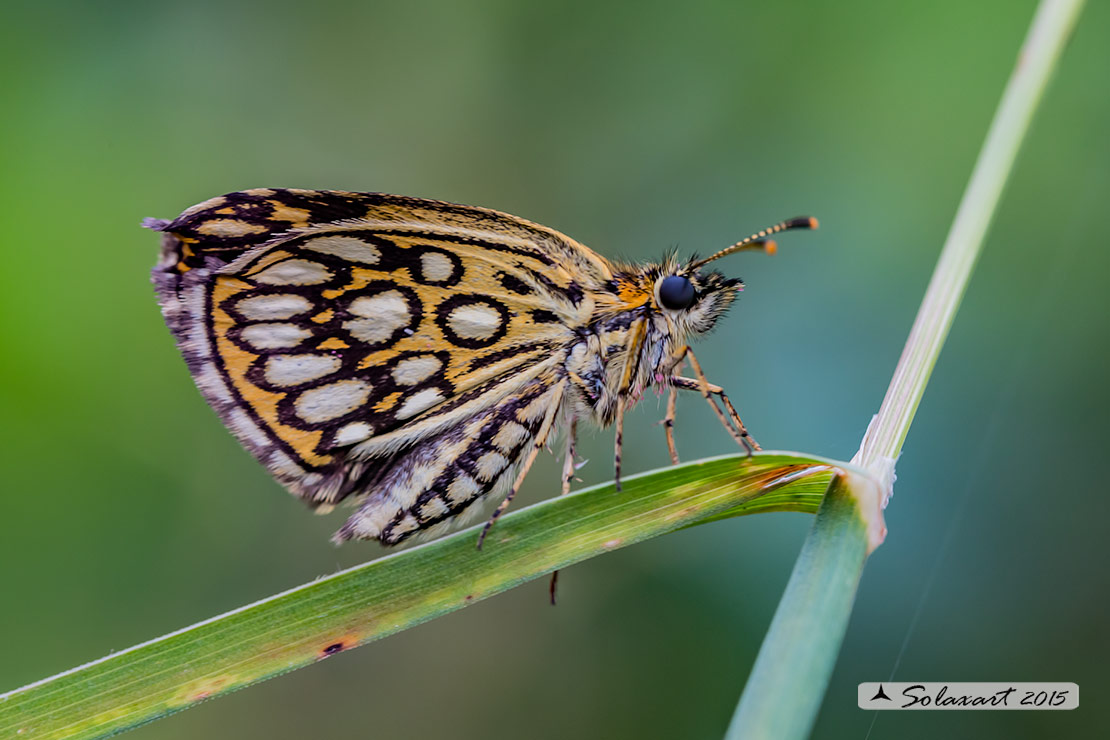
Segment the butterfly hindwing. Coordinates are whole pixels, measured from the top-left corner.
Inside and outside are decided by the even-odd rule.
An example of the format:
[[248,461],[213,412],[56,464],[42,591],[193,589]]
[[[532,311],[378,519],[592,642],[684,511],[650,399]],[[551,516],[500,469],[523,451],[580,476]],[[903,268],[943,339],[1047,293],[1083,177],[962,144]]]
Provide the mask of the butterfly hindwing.
[[413,535],[433,536],[466,523],[487,510],[486,502],[496,502],[509,487],[521,460],[525,457],[555,397],[553,373],[549,372],[525,384],[510,395],[468,416],[459,423],[419,442],[376,472],[366,489],[371,492],[336,535],[337,542],[352,538],[379,539],[386,544],[396,544]]
[[[313,502],[330,504],[352,494],[370,493],[361,531],[345,526],[346,535],[368,536],[368,529],[406,534],[414,525],[403,518],[409,512],[421,529],[431,526],[433,514],[454,517],[464,487],[477,497],[488,494],[516,459],[520,447],[481,451],[470,435],[520,427],[520,439],[531,439],[537,420],[511,418],[547,387],[561,355],[592,310],[590,295],[612,276],[605,260],[559,233],[495,211],[379,194],[264,189],[222,196],[187,210],[176,221],[154,225],[164,232],[163,259],[154,273],[164,311],[199,387],[235,434],[292,492]],[[508,462],[500,469],[478,480],[479,469],[434,471],[438,455],[464,460],[497,454]],[[444,497],[455,474],[476,484],[456,484],[453,502]]]

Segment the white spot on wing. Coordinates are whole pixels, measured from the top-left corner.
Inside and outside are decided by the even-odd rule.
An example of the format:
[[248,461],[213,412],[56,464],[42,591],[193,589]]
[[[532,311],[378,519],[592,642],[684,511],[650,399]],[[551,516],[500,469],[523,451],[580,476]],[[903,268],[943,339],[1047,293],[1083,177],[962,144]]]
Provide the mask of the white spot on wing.
[[354,422],[341,427],[336,433],[334,439],[334,444],[340,446],[350,445],[364,440],[370,437],[373,432],[373,428],[369,423],[363,422]]
[[392,529],[390,533],[395,537],[415,530],[419,528],[419,523],[411,513],[401,519]]
[[404,402],[396,413],[395,418],[399,420],[407,419],[420,413],[435,405],[444,399],[440,390],[436,388],[427,388],[416,393],[411,396]]
[[448,485],[446,494],[449,500],[454,504],[459,504],[469,501],[475,497],[480,493],[481,488],[477,482],[467,474],[460,472]]
[[234,403],[234,398],[228,390],[223,379],[219,374],[215,366],[210,362],[206,362],[196,370],[194,375],[197,385],[212,398],[227,403]]
[[234,431],[257,449],[264,450],[272,445],[270,441],[247,414],[246,412],[239,408],[232,408],[226,413],[229,424]]
[[551,395],[551,391],[547,391],[533,399],[527,406],[516,411],[517,418],[522,421],[535,421],[543,418],[548,413]]
[[475,463],[475,471],[479,480],[486,481],[493,480],[503,470],[509,465],[509,460],[502,455],[496,452],[490,451],[481,456]]
[[266,363],[265,376],[270,383],[277,386],[293,386],[321,378],[338,370],[341,364],[339,358],[329,355],[278,355],[269,358]]
[[373,296],[362,296],[353,300],[348,307],[348,311],[361,318],[346,321],[343,325],[355,339],[368,343],[378,343],[386,340],[398,329],[409,323],[411,319],[411,313],[407,302],[402,294],[395,290],[389,290]]
[[529,432],[527,428],[519,424],[510,421],[503,424],[494,436],[492,441],[498,448],[505,452],[511,452],[524,439],[529,436]]
[[303,246],[308,249],[338,257],[344,260],[373,265],[378,264],[381,254],[378,248],[356,237],[337,235],[316,238],[305,242]]
[[429,490],[432,485],[452,458],[448,455],[440,455],[432,459],[417,461],[408,471],[408,478],[395,485],[389,487],[388,496],[403,509],[407,510],[414,507],[419,496]]
[[267,453],[265,464],[271,473],[291,479],[296,479],[301,487],[301,491],[305,491],[310,487],[318,485],[321,477],[317,474],[305,475],[303,467],[292,459],[282,451],[276,448],[270,448]]
[[432,355],[421,355],[403,359],[396,364],[392,371],[393,380],[400,385],[415,385],[427,379],[439,370],[442,364],[439,359]]
[[447,322],[453,332],[462,339],[481,340],[490,339],[499,331],[502,325],[501,313],[491,306],[484,304],[468,304],[454,308],[447,317]]
[[265,232],[265,226],[231,218],[206,220],[195,228],[199,233],[211,236],[224,237],[236,237]]
[[295,315],[309,311],[312,307],[311,301],[302,296],[291,294],[273,294],[271,295],[256,295],[243,298],[236,303],[236,310],[248,319],[257,321],[279,319],[288,319]]
[[449,512],[449,508],[441,499],[433,498],[422,505],[419,511],[420,517],[425,520],[439,517]]
[[357,513],[348,520],[347,526],[351,528],[353,536],[365,539],[376,539],[383,530],[399,511],[398,507],[371,499],[359,509]]
[[287,323],[261,323],[247,326],[241,332],[241,338],[257,349],[269,349],[294,347],[299,344],[311,334],[309,330]]
[[454,264],[446,255],[436,252],[426,252],[421,255],[421,271],[423,279],[427,281],[438,282],[443,282],[448,280],[452,277],[454,270]]
[[321,264],[310,260],[302,259],[287,259],[272,265],[250,277],[254,280],[271,285],[310,285],[324,282],[332,277],[331,272]]
[[296,414],[309,423],[319,423],[343,416],[355,410],[366,402],[371,391],[371,386],[363,380],[345,379],[303,392],[295,402]]

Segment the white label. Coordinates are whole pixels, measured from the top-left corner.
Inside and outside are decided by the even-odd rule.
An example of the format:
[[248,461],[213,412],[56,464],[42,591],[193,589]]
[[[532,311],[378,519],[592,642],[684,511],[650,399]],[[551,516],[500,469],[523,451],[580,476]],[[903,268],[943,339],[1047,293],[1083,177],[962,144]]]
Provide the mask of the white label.
[[1079,687],[1074,683],[1027,682],[1021,683],[983,682],[950,683],[946,682],[867,682],[858,685],[858,705],[861,709],[876,710],[1068,710],[1077,708],[1079,703]]

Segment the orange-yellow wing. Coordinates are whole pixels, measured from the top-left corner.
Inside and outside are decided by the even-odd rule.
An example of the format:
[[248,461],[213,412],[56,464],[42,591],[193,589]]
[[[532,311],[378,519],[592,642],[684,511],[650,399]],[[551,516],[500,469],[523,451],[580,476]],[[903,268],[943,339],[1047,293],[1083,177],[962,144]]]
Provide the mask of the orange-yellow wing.
[[594,310],[594,296],[612,283],[611,265],[590,250],[553,230],[495,211],[385,194],[259,189],[225,195],[190,208],[172,222],[147,222],[164,233],[162,258],[153,273],[163,311],[201,391],[242,443],[293,493],[317,503],[332,503],[351,493],[382,464],[412,445],[491,407],[538,378],[548,378]]

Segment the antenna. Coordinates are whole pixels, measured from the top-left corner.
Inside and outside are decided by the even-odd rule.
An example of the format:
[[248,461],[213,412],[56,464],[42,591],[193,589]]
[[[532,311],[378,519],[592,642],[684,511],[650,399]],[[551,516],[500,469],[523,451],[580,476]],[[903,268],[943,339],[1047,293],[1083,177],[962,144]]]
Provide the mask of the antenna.
[[694,270],[710,262],[730,254],[747,249],[758,249],[773,255],[777,248],[776,242],[765,238],[771,235],[784,231],[794,229],[806,229],[813,230],[819,228],[817,219],[810,217],[799,217],[784,221],[756,233],[734,244],[688,266],[688,270]]

